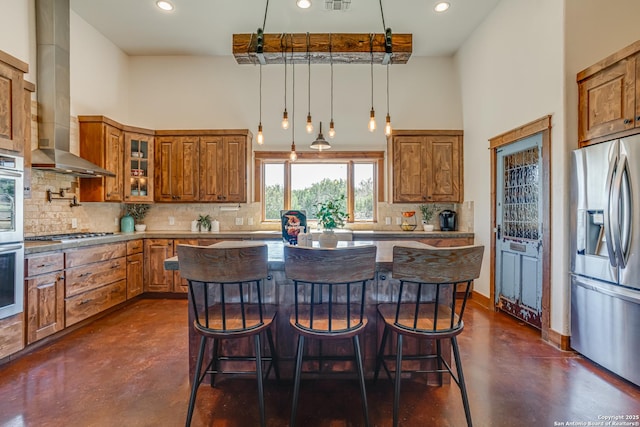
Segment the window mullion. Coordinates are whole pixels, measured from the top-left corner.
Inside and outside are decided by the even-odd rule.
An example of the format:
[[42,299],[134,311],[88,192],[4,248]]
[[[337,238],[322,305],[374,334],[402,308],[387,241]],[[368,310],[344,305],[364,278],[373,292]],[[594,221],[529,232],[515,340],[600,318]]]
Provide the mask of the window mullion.
[[355,216],[355,201],[354,166],[354,162],[350,160],[347,164],[347,211],[349,215],[348,222],[353,224]]
[[291,208],[291,162],[286,160],[284,163],[284,210],[290,210]]

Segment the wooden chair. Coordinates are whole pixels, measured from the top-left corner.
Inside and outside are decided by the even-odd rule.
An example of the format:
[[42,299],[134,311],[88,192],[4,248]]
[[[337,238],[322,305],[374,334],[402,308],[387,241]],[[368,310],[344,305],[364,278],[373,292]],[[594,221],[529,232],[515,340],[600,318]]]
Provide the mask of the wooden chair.
[[[273,366],[277,378],[279,378],[276,353],[270,326],[274,321],[277,313],[273,306],[264,304],[262,294],[262,280],[267,277],[267,245],[247,243],[250,246],[225,248],[184,245],[178,245],[177,249],[180,275],[189,282],[190,305],[195,317],[193,328],[201,338],[195,373],[193,379],[186,424],[190,426],[196,399],[197,389],[207,374],[211,374],[211,385],[214,386],[215,373],[226,373],[218,369],[219,362],[248,361],[255,361],[255,372],[257,379],[261,426],[265,426],[263,383],[263,363],[270,362],[264,377],[269,375],[270,370]],[[224,356],[219,354],[221,340],[230,340],[246,337],[254,337],[254,355],[246,356]],[[271,357],[264,357],[261,353],[260,333],[266,332]],[[203,361],[207,340],[212,340],[213,353],[210,360],[202,373]],[[233,372],[237,374],[248,372]]]
[[[415,248],[396,246],[393,249],[393,278],[400,281],[393,303],[378,304],[378,312],[384,323],[384,330],[378,353],[374,378],[375,382],[382,366],[390,379],[391,375],[386,363],[386,359],[395,359],[395,379],[393,421],[394,427],[398,425],[401,372],[411,372],[402,369],[402,360],[416,360],[435,359],[438,369],[414,370],[412,372],[437,372],[442,386],[442,373],[448,372],[460,389],[468,427],[472,425],[470,410],[457,341],[457,336],[464,330],[463,316],[472,281],[479,276],[484,250],[484,246],[476,246],[452,248]],[[436,354],[425,354],[403,355],[403,336],[436,341]],[[450,340],[454,356],[457,376],[443,357],[441,340]],[[397,335],[397,343],[395,355],[385,355],[385,346],[390,331]],[[458,284],[464,284],[464,296],[458,297],[459,291]]]
[[[363,412],[365,417],[365,424],[369,427],[369,422],[363,366],[359,337],[367,325],[367,319],[364,313],[366,283],[375,277],[376,246],[360,246],[335,249],[322,249],[292,246],[284,246],[285,275],[294,282],[294,312],[290,318],[290,323],[298,334],[293,401],[290,426],[295,426],[299,393],[302,362],[312,360],[355,360],[357,366]],[[304,356],[304,346],[305,338],[324,340],[351,339],[354,347],[354,357],[342,357],[338,356],[322,357]]]

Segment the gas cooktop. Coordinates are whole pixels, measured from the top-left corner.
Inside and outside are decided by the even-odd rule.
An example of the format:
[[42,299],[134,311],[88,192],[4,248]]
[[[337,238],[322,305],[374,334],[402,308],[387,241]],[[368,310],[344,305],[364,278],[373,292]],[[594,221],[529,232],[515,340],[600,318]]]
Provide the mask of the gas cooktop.
[[25,237],[24,241],[63,241],[74,240],[97,237],[109,236],[115,234],[112,232],[79,232],[77,233],[56,234],[50,235],[45,235],[37,236]]

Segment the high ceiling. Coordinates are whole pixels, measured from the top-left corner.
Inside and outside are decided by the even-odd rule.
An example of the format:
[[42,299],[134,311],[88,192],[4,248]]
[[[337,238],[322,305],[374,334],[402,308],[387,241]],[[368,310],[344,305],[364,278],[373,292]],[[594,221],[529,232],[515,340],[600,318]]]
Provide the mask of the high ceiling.
[[[254,33],[265,21],[265,8],[268,0],[171,0],[175,7],[173,12],[162,12],[155,4],[156,0],[71,0],[71,9],[126,53],[130,55],[197,55],[230,56],[232,52],[232,33]],[[409,33],[413,35],[413,56],[448,56],[453,54],[493,9],[500,0],[449,0],[451,8],[443,13],[437,13],[432,9],[437,0],[382,0],[385,26],[391,28],[394,33]],[[269,0],[264,33],[294,33],[298,32],[325,33],[384,33],[379,0],[352,0],[348,11],[329,11],[324,8],[324,0],[312,0],[311,8],[304,10],[297,7],[294,0]]]

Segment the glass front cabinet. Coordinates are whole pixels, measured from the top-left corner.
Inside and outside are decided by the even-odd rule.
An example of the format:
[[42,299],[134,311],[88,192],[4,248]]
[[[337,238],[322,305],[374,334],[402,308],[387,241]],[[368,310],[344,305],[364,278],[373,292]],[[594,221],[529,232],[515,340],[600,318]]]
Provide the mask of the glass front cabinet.
[[124,193],[126,202],[153,202],[153,181],[154,177],[153,162],[153,144],[154,140],[153,136],[137,133],[126,132],[125,137],[125,165],[124,178],[125,184]]

